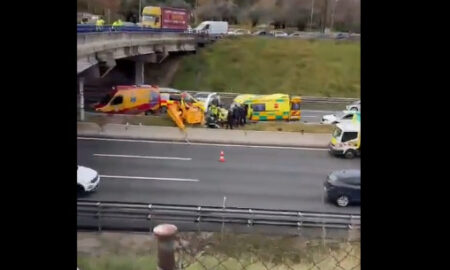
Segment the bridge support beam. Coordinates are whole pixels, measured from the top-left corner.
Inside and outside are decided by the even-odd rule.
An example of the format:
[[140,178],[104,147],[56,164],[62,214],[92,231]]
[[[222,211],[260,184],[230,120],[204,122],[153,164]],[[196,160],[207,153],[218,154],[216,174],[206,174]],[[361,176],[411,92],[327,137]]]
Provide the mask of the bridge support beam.
[[140,85],[144,84],[144,61],[140,60],[137,60],[135,63],[135,83],[136,85]]
[[80,77],[78,80],[79,93],[80,99],[80,121],[84,121],[85,120],[84,103],[84,77]]

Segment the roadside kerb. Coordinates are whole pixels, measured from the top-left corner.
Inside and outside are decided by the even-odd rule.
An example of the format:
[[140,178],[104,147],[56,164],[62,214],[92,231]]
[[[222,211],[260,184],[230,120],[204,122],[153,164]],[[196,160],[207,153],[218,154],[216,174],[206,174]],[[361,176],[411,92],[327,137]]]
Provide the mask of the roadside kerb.
[[85,136],[115,138],[132,139],[142,139],[162,141],[168,141],[202,143],[234,144],[251,145],[277,146],[294,147],[326,148],[331,140],[331,134],[320,134],[289,132],[255,131],[214,129],[188,128],[184,132],[175,127],[153,126],[126,125],[116,124],[106,124],[100,127],[98,124],[89,122],[77,122],[77,129],[78,136]]

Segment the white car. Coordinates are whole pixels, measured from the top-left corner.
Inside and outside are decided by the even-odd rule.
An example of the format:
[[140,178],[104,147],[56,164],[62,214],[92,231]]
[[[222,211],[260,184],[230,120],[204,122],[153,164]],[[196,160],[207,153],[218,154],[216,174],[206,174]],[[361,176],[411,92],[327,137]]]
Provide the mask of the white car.
[[351,111],[358,111],[362,110],[360,108],[360,103],[361,101],[359,100],[357,101],[356,101],[352,103],[351,104],[346,106],[346,110]]
[[181,93],[181,91],[173,88],[163,87],[159,87],[160,91],[160,93],[164,93],[179,94]]
[[271,31],[271,34],[275,37],[288,37],[288,34],[282,31],[276,30],[275,31]]
[[252,33],[248,30],[244,29],[233,29],[235,30],[231,30],[226,34],[231,35],[239,36],[242,35],[249,35]]
[[321,124],[335,124],[343,122],[350,121],[353,119],[354,114],[356,114],[356,111],[343,111],[336,114],[325,115],[322,117]]
[[93,170],[93,169],[78,165],[77,168],[77,190],[80,192],[90,192],[95,191],[98,187],[100,181],[100,177],[97,171]]
[[213,92],[200,92],[198,93],[197,93],[193,96],[195,99],[204,103],[205,112],[206,112],[210,104],[215,100],[217,101],[217,104],[221,104],[220,96],[217,93]]

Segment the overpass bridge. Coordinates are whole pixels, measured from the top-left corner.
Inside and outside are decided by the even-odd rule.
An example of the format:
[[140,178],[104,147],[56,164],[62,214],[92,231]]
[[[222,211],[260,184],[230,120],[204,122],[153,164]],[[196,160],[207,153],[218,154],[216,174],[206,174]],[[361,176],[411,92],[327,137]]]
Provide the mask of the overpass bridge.
[[159,63],[171,52],[187,51],[195,51],[197,46],[197,40],[196,36],[190,34],[170,32],[91,32],[87,33],[77,33],[77,73],[79,74],[88,69],[96,65],[100,72],[100,76],[106,75],[116,64],[115,60],[125,58],[136,61],[136,83],[143,83],[143,66],[144,62]]
[[191,52],[196,51],[198,45],[210,42],[210,37],[182,32],[182,31],[162,29],[152,29],[137,27],[121,27],[118,32],[108,26],[101,29],[97,29],[92,25],[79,25],[77,28],[77,69],[81,111],[84,111],[84,77],[87,70],[93,71],[99,77],[105,77],[116,65],[116,59],[123,59],[131,60],[135,62],[135,85],[144,84],[144,63],[161,63],[172,52]]

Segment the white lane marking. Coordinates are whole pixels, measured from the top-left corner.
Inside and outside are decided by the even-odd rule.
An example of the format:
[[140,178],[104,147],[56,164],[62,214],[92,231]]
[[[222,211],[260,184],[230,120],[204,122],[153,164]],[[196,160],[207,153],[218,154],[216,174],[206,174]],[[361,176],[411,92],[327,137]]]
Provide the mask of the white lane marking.
[[128,142],[143,143],[166,144],[171,144],[194,145],[198,145],[217,146],[240,147],[251,148],[274,149],[282,149],[297,150],[320,151],[328,151],[328,148],[317,148],[297,147],[275,146],[263,146],[249,145],[227,144],[204,143],[198,143],[190,142],[189,144],[184,142],[161,141],[143,140],[122,139],[104,138],[82,137],[77,137],[78,140],[88,140],[109,141]]
[[110,157],[129,158],[136,158],[149,159],[153,159],[172,160],[184,160],[188,161],[193,159],[192,158],[174,157],[168,157],[152,156],[148,156],[130,155],[125,155],[107,154],[93,154],[94,156],[105,157]]
[[176,178],[172,178],[154,177],[150,177],[130,176],[126,176],[106,175],[100,175],[101,178],[106,178],[123,179],[127,179],[144,180],[148,180],[167,181],[188,182],[199,182],[199,180],[197,179],[192,179]]
[[302,113],[330,113],[330,114],[339,112],[339,110],[334,111],[318,110],[301,110]]

